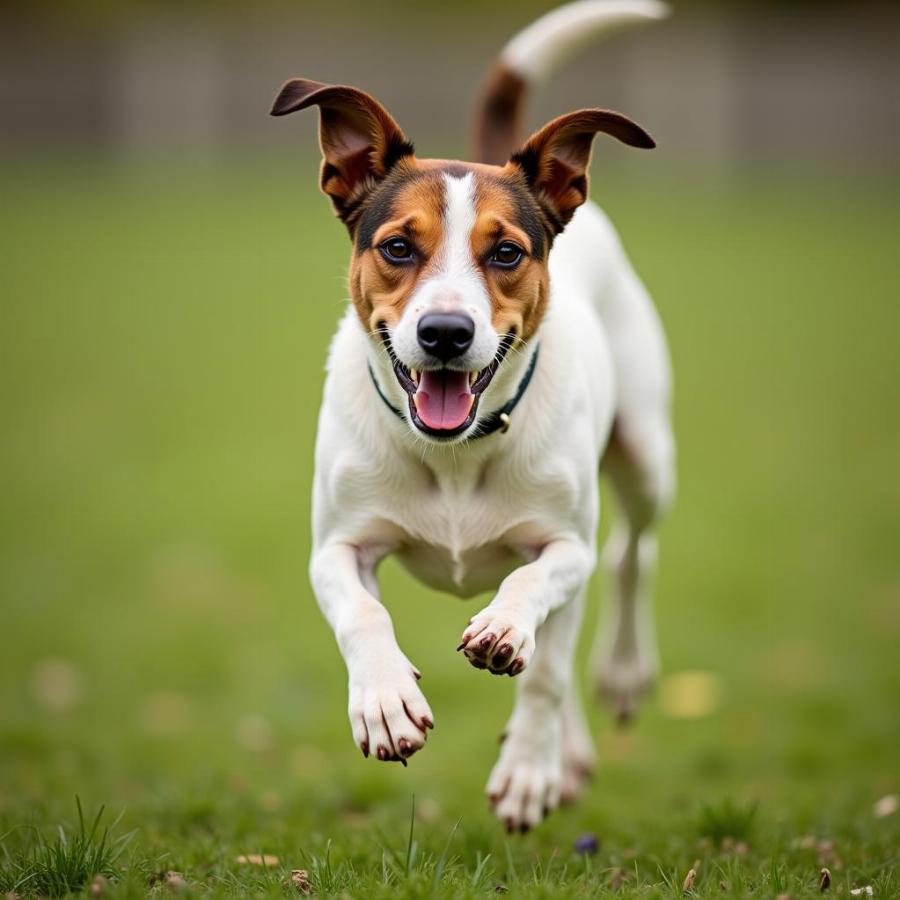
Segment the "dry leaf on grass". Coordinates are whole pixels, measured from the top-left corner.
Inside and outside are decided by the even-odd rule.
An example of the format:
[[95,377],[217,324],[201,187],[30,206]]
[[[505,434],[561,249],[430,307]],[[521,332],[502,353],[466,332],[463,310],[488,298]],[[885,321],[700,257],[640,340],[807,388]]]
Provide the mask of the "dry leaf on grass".
[[686,893],[691,892],[693,889],[697,873],[696,869],[690,868],[686,875],[682,885],[682,891]]
[[822,868],[820,872],[819,887],[821,892],[824,892],[828,890],[831,884],[831,874],[828,868]]
[[307,870],[299,869],[294,869],[291,873],[290,885],[300,893],[309,895],[313,893],[312,887],[310,883]]
[[151,884],[163,883],[169,888],[173,890],[179,890],[186,887],[187,884],[182,873],[170,870],[158,872],[153,874],[150,879]]
[[851,889],[850,894],[854,896],[874,896],[874,891],[872,885],[867,885],[865,886]]
[[884,818],[894,814],[900,809],[900,797],[895,794],[889,794],[882,797],[874,804],[873,811],[876,818]]
[[686,671],[666,676],[661,682],[659,692],[659,704],[663,712],[670,717],[692,719],[705,717],[714,712],[720,705],[722,693],[722,684],[718,674],[706,671]]
[[245,864],[268,867],[278,865],[280,861],[278,856],[267,854],[251,854],[245,855],[241,854],[235,858],[235,862],[239,864]]

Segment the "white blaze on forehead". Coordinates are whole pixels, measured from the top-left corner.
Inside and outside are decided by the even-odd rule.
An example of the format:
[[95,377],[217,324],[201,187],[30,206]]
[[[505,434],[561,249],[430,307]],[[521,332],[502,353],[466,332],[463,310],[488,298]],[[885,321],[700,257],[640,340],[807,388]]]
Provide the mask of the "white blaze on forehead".
[[445,190],[443,217],[443,239],[436,258],[436,267],[434,273],[428,280],[433,290],[434,306],[463,311],[477,318],[479,314],[490,321],[491,309],[490,298],[472,251],[472,234],[477,218],[474,172],[461,177],[444,174]]
[[471,236],[476,222],[475,189],[474,173],[470,173],[461,178],[445,174],[444,242],[440,252],[439,265],[440,274],[450,278],[477,275],[471,249]]

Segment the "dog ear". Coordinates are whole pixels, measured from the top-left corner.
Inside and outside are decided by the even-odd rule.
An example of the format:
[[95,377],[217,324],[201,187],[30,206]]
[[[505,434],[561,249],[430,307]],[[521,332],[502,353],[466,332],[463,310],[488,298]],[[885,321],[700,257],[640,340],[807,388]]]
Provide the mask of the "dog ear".
[[549,221],[552,232],[559,233],[569,221],[577,208],[586,200],[588,191],[587,176],[594,135],[599,132],[606,133],[631,146],[647,149],[653,148],[656,144],[645,130],[622,114],[600,109],[585,109],[556,118],[532,135],[519,150],[512,155],[510,163],[520,168]]
[[380,182],[400,159],[413,154],[414,149],[390,114],[371,96],[353,87],[326,84],[304,79],[292,79],[284,85],[275,100],[271,112],[272,116],[282,116],[317,104],[320,111],[320,141],[323,157],[320,179],[321,188],[331,199],[338,216],[351,228],[362,201],[372,188]]

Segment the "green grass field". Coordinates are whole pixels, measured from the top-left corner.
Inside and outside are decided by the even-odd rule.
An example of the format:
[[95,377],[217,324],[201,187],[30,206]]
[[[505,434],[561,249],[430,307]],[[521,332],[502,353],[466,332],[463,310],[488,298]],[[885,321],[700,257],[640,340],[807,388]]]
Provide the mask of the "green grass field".
[[[681,173],[595,174],[594,193],[612,214],[666,321],[675,359],[681,487],[677,506],[663,528],[658,611],[666,679],[635,727],[618,732],[600,708],[591,710],[602,765],[588,796],[528,836],[507,838],[481,796],[514,685],[470,668],[453,650],[474,605],[428,592],[390,563],[382,581],[401,644],[425,675],[422,684],[436,715],[436,729],[408,769],[362,759],[349,738],[343,664],[313,601],[306,575],[312,449],[327,341],[342,308],[346,239],[315,190],[315,162],[284,158],[199,170],[8,162],[1,175],[0,530],[0,890],[51,894],[107,868],[106,897],[170,892],[159,872],[179,871],[191,893],[227,896],[283,895],[291,869],[305,869],[317,894],[361,897],[576,896],[676,897],[696,861],[695,896],[818,896],[821,867],[832,871],[832,893],[872,885],[875,897],[900,897],[900,813],[876,816],[875,802],[900,790],[900,304],[900,184],[811,175],[722,180]],[[113,841],[132,835],[115,862],[74,842],[77,794],[89,820],[104,803]],[[694,670],[715,688],[706,709],[685,710],[682,673]],[[586,656],[604,586],[598,576],[580,654]],[[598,836],[599,852],[578,856],[572,844],[584,832]],[[269,868],[236,862],[240,854],[274,854]],[[67,826],[68,847],[53,847],[58,824]]]

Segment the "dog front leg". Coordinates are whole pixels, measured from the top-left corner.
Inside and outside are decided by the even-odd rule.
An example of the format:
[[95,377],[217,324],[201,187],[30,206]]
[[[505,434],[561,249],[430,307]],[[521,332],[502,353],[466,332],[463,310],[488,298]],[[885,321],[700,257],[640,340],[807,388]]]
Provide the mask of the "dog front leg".
[[433,715],[417,683],[420,673],[404,655],[397,644],[389,614],[373,593],[374,581],[373,563],[355,546],[345,543],[333,543],[314,550],[310,568],[311,580],[319,605],[334,632],[348,671],[349,685],[349,716],[354,739],[366,757],[371,753],[380,760],[406,763],[406,759],[425,744],[427,728],[433,728]]
[[473,666],[498,674],[517,675],[527,667],[535,649],[535,634],[551,613],[571,601],[585,585],[595,565],[595,553],[592,547],[575,538],[562,538],[545,543],[533,561],[515,570],[503,581],[493,601],[473,618],[464,632],[459,647]]

